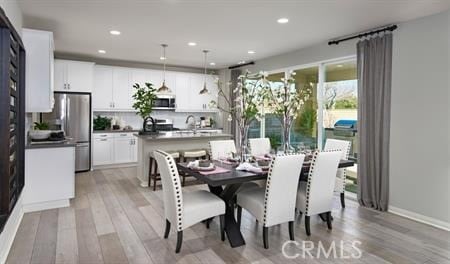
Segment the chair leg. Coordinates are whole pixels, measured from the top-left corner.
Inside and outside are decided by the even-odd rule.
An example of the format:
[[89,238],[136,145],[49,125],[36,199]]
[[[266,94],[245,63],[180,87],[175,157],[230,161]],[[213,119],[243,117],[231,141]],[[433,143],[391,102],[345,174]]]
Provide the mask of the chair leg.
[[343,191],[341,194],[340,192],[340,199],[342,208],[345,208],[345,195]]
[[177,241],[175,253],[179,253],[181,249],[183,237],[183,231],[178,231],[177,234]]
[[155,167],[153,168],[155,168],[153,176],[154,182],[153,191],[156,191],[157,175],[158,171],[158,165],[159,164],[155,163]]
[[332,219],[331,212],[327,212],[326,214],[327,222],[327,226],[329,230],[332,230]]
[[240,230],[241,225],[242,209],[242,207],[238,205],[237,206],[237,223]]
[[213,219],[209,218],[208,219],[207,218],[205,222],[206,224],[206,228],[209,229],[210,227],[210,221]]
[[149,183],[149,187],[151,187],[152,173],[153,158],[151,157],[150,156],[149,163],[149,180],[148,178]]
[[220,224],[221,240],[224,241],[225,241],[225,232],[224,228],[225,220],[225,215],[220,215]]
[[311,235],[310,226],[310,216],[306,216],[305,214],[305,227],[307,236],[310,236]]
[[290,240],[294,241],[295,240],[294,235],[294,221],[289,221],[289,234]]
[[269,245],[268,244],[268,227],[263,226],[263,244],[265,249],[268,249]]
[[166,218],[166,224],[165,229],[164,238],[167,239],[169,235],[171,224]]

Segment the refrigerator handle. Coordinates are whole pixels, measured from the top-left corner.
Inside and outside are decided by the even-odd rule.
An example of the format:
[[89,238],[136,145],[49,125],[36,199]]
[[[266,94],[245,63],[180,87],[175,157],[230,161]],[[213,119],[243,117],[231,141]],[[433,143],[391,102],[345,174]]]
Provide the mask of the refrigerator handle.
[[70,98],[68,97],[66,97],[66,114],[65,129],[66,129],[65,133],[67,136],[67,134],[70,130],[69,124],[70,116]]

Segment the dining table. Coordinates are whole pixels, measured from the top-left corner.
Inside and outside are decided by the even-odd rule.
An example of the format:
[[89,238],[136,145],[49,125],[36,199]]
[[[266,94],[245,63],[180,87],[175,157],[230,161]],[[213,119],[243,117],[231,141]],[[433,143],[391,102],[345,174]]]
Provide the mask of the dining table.
[[[225,231],[231,247],[237,247],[245,245],[245,241],[235,218],[235,196],[240,187],[245,183],[257,180],[263,180],[267,178],[268,172],[267,170],[262,170],[262,172],[257,172],[237,170],[239,163],[233,163],[213,160],[217,172],[211,171],[203,171],[193,168],[188,163],[184,162],[177,163],[177,167],[179,171],[194,177],[208,185],[209,191],[223,199],[226,205],[225,220]],[[307,160],[303,163],[300,181],[307,181],[308,177],[308,173],[311,165],[311,160]],[[340,160],[338,167],[341,168],[352,167],[355,162],[351,160]]]

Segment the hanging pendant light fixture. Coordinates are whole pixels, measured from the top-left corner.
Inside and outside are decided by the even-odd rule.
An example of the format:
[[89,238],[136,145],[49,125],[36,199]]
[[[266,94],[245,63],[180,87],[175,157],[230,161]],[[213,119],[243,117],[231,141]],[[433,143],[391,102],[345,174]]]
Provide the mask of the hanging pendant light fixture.
[[157,90],[158,93],[170,93],[172,92],[165,84],[166,65],[166,59],[167,61],[166,52],[166,48],[169,46],[166,44],[161,44],[163,51],[163,56],[159,58],[163,60],[163,81],[161,87],[160,86]]
[[207,70],[206,66],[207,60],[207,53],[210,51],[206,50],[203,50],[204,56],[204,83],[203,87],[200,92],[199,94],[203,95],[204,94],[208,94],[209,92],[207,88],[206,82]]

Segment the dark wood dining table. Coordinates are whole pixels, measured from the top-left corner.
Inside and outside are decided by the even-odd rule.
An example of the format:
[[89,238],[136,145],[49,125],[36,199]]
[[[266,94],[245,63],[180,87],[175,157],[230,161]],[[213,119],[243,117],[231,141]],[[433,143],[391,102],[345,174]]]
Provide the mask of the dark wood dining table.
[[[256,180],[263,180],[267,178],[267,170],[260,173],[236,170],[237,164],[231,164],[218,161],[214,161],[215,165],[228,170],[227,172],[207,175],[203,174],[199,171],[188,167],[188,163],[178,163],[177,166],[179,171],[192,176],[208,185],[210,192],[222,198],[226,202],[225,225],[225,232],[232,248],[245,245],[245,241],[239,228],[234,215],[235,201],[234,197],[242,184]],[[300,181],[307,181],[308,174],[311,162],[306,160],[303,164],[302,172],[300,176]],[[339,164],[339,168],[350,167],[354,165],[354,161],[350,160],[341,160]]]

